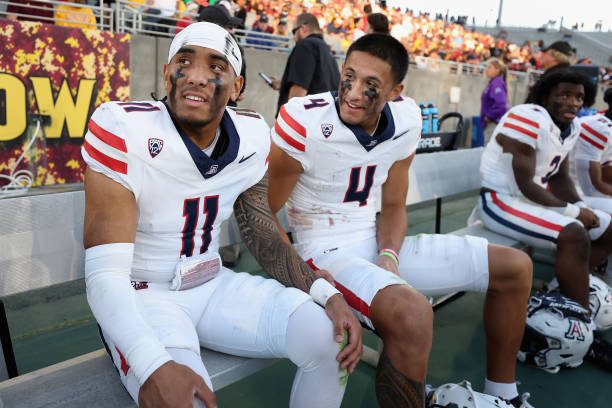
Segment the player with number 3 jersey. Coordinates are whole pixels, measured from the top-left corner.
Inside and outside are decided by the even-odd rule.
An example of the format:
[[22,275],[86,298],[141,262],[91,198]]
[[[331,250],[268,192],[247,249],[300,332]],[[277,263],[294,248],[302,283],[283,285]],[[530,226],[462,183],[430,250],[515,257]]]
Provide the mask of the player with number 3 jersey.
[[401,95],[409,58],[403,45],[390,36],[371,34],[361,38],[350,46],[343,67],[339,91],[293,98],[281,108],[272,132],[269,199],[272,211],[277,213],[286,202],[287,214],[295,248],[313,267],[326,269],[332,274],[338,288],[363,322],[377,331],[385,344],[377,367],[376,394],[382,407],[423,407],[423,388],[432,336],[432,309],[423,294],[431,296],[466,290],[487,292],[485,322],[489,348],[486,392],[493,392],[507,400],[520,399],[515,382],[515,360],[524,326],[525,306],[530,287],[531,263],[527,256],[513,249],[492,245],[482,238],[438,235],[422,235],[405,238],[407,223],[405,206],[408,188],[408,173],[420,136],[421,122],[419,109],[413,100]]

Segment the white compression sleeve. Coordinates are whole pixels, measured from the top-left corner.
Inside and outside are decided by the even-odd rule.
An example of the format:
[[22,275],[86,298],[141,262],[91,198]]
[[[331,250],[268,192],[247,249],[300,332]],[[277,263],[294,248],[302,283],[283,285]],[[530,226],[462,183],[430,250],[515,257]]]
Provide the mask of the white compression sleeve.
[[85,251],[85,275],[88,301],[91,309],[96,319],[102,328],[115,343],[125,357],[131,369],[141,385],[158,368],[172,358],[156,337],[152,329],[144,320],[137,307],[135,293],[131,285],[129,276],[132,263],[134,245],[130,243],[113,243],[91,247]]

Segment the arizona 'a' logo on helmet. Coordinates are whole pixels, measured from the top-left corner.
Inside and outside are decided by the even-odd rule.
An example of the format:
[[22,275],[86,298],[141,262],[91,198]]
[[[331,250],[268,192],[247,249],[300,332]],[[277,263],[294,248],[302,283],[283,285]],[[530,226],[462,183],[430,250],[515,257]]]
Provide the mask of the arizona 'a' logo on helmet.
[[149,152],[152,158],[154,158],[161,152],[164,143],[163,140],[155,138],[152,138],[148,139],[148,144]]
[[578,320],[574,319],[568,319],[569,324],[567,332],[565,334],[565,338],[583,341],[585,340],[585,334],[584,334],[581,326]]
[[334,126],[332,124],[324,123],[326,124],[321,124],[321,130],[324,137],[327,138],[332,134]]

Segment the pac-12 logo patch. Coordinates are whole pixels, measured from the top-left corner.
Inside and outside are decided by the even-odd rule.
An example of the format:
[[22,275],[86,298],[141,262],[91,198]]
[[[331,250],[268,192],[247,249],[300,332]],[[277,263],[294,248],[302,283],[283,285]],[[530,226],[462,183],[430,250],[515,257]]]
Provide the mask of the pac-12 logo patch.
[[155,138],[149,138],[148,140],[148,144],[149,152],[152,158],[154,158],[161,152],[164,143],[163,140]]
[[321,130],[324,137],[327,138],[332,135],[333,129],[333,124],[321,124]]

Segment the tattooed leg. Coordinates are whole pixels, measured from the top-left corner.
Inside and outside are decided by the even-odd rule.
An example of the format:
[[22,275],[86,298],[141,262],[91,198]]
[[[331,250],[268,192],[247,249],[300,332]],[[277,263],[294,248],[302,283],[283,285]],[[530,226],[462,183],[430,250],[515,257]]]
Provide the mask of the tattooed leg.
[[394,367],[384,350],[380,357],[377,369],[375,387],[378,401],[381,407],[385,408],[389,407],[416,408],[422,408],[424,405],[424,384],[409,378]]

